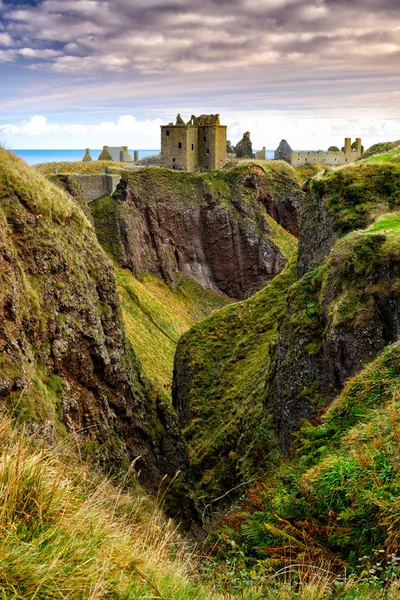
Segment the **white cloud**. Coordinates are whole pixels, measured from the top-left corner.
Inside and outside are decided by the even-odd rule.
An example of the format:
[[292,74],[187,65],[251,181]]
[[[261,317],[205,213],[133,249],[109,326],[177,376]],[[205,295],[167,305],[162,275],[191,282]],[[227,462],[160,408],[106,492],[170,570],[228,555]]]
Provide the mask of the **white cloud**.
[[50,49],[37,49],[31,48],[25,47],[27,48],[22,48],[17,51],[23,57],[32,59],[35,58],[44,59],[48,59],[58,57],[62,55],[61,51]]
[[[287,139],[293,149],[325,149],[331,145],[341,146],[345,137],[362,137],[364,145],[367,147],[379,141],[400,139],[400,119],[348,117],[341,115],[330,115],[326,112],[318,111],[313,116],[300,114],[293,111],[253,111],[247,114],[226,111],[222,116],[222,122],[228,125],[228,138],[235,143],[240,139],[244,131],[250,131],[254,148],[265,146],[269,149],[275,149],[282,138]],[[64,124],[50,123],[44,115],[35,115],[20,123],[0,125],[0,137],[14,148],[25,148],[44,149],[51,148],[72,149],[89,147],[93,149],[100,148],[104,145],[127,145],[132,149],[156,149],[160,147],[160,125],[164,122],[159,118],[151,120],[138,120],[132,115],[124,115],[113,121],[105,121],[95,124]],[[182,113],[183,118],[190,118],[190,112]]]
[[4,46],[9,47],[14,45],[14,41],[11,36],[7,33],[0,33],[0,46]]
[[[0,134],[12,147],[55,148],[73,148],[86,147],[99,148],[105,145],[128,145],[132,148],[157,148],[159,144],[161,119],[140,121],[131,115],[123,115],[115,121],[106,121],[96,124],[64,124],[50,123],[44,115],[35,115],[26,120],[15,124],[6,124],[0,125]],[[23,146],[19,146],[20,140],[23,140]]]

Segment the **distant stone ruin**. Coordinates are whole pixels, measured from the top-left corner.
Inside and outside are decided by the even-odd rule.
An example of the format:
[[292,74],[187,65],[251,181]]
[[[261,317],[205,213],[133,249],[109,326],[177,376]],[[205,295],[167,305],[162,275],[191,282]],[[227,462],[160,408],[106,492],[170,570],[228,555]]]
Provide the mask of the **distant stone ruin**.
[[245,132],[241,140],[236,144],[235,149],[236,156],[239,158],[254,158],[251,139],[250,138],[250,132]]
[[212,171],[220,168],[227,162],[227,138],[226,133],[227,127],[220,124],[220,115],[216,114],[196,116],[192,115],[191,119],[186,124],[179,113],[175,122],[161,127],[161,162],[162,166],[170,169],[193,172],[198,171]]
[[[112,147],[107,146],[103,146],[103,149],[98,159],[98,160],[103,161],[111,161],[118,162],[133,163],[134,161],[130,155],[128,150],[128,146]],[[87,162],[92,161],[92,159],[89,148],[86,148],[85,154],[83,158],[83,162]]]
[[294,167],[306,164],[326,164],[332,166],[336,166],[353,163],[361,156],[364,151],[364,147],[362,145],[361,138],[357,138],[352,145],[351,138],[345,138],[344,145],[341,150],[333,145],[326,151],[308,151],[294,152],[286,140],[282,140],[274,154],[275,160],[284,160]]

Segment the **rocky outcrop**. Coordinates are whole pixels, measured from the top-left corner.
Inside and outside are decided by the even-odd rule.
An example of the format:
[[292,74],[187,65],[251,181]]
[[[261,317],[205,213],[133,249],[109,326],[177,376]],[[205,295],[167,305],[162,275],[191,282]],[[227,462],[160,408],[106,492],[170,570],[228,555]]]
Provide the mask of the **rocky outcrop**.
[[154,391],[144,377],[139,363],[124,334],[113,267],[98,243],[93,227],[68,195],[33,171],[10,153],[0,149],[0,273],[0,398],[21,419],[49,429],[82,435],[91,441],[92,451],[105,468],[118,470],[134,460],[142,481],[149,489],[154,489],[164,474],[174,475],[178,470],[185,471],[187,462],[186,449],[174,414],[164,397]]
[[120,264],[131,269],[138,277],[143,271],[160,276],[171,286],[176,285],[181,275],[192,278],[205,287],[237,299],[244,298],[263,286],[282,270],[295,246],[294,239],[287,244],[289,238],[276,222],[295,234],[298,230],[297,214],[302,192],[293,173],[284,169],[268,172],[258,167],[244,166],[228,172],[220,171],[207,176],[173,172],[165,169],[148,169],[122,175],[122,183],[113,198],[105,198],[90,204],[99,238],[104,247],[109,250]]
[[234,149],[237,157],[240,158],[253,158],[252,143],[250,137],[250,132],[245,132],[242,138],[236,145]]

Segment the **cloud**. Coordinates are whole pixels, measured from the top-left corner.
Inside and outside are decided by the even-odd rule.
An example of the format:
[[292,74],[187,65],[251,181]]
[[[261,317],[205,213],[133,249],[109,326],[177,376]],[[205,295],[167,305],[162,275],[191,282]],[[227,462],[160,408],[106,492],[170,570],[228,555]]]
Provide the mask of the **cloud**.
[[16,56],[16,52],[13,50],[0,50],[0,63],[12,62],[15,60]]
[[[39,52],[30,56],[34,64],[53,71],[77,73],[111,71],[117,72],[152,73],[222,71],[241,68],[263,70],[270,64],[297,64],[309,61],[321,65],[329,64],[337,68],[351,64],[355,68],[364,68],[366,52],[360,52],[359,48],[368,36],[372,37],[374,62],[386,67],[388,51],[383,42],[389,43],[394,55],[400,48],[400,32],[394,25],[394,19],[400,15],[400,3],[396,0],[355,0],[350,3],[346,0],[204,0],[134,0],[41,0],[34,6],[8,5],[4,15],[8,34],[23,40],[23,46]],[[62,53],[51,55],[39,54],[42,47]]]
[[154,136],[157,140],[159,136],[160,126],[162,123],[161,119],[138,121],[133,115],[125,115],[121,116],[115,121],[106,121],[96,124],[64,124],[50,123],[45,116],[39,115],[34,115],[28,119],[16,124],[6,124],[0,125],[0,132],[7,136],[24,136],[29,138],[46,137],[61,140],[69,137],[75,139],[80,138],[93,141],[99,139],[103,145],[117,138],[125,139],[128,137],[136,137]]
[[14,42],[10,35],[7,33],[0,33],[0,46],[2,46],[9,47],[14,45]]
[[[238,141],[246,130],[251,132],[254,149],[264,146],[270,149],[276,148],[281,138],[286,138],[294,149],[325,149],[329,146],[342,144],[344,137],[362,137],[365,145],[368,146],[375,142],[400,138],[400,119],[344,116],[346,112],[330,114],[321,110],[302,116],[292,110],[276,111],[253,111],[246,114],[228,111],[223,116],[223,122],[228,125],[228,137],[234,142]],[[0,134],[12,147],[55,148],[76,148],[83,147],[100,148],[103,144],[114,145],[129,145],[130,149],[160,148],[160,124],[167,122],[161,119],[143,120],[136,119],[134,115],[126,114],[113,121],[104,121],[89,125],[79,123],[71,124],[61,124],[50,122],[44,115],[36,115],[18,123],[0,125]],[[189,118],[190,112],[182,116]],[[23,138],[24,145],[19,144]]]

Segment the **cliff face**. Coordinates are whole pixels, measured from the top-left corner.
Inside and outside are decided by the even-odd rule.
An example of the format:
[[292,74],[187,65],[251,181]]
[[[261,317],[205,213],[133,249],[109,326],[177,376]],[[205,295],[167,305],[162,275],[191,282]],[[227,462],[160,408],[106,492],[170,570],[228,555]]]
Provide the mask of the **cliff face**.
[[[250,164],[226,172],[222,171],[200,175],[150,168],[143,171],[124,174],[119,189],[113,198],[104,198],[92,203],[91,208],[100,241],[122,266],[128,267],[138,276],[144,272],[161,276],[168,285],[176,286],[181,276],[192,278],[206,288],[224,293],[233,298],[244,298],[260,288],[282,270],[295,245],[295,240],[286,235],[282,226],[296,234],[298,218],[298,207],[303,193],[293,171],[286,167],[266,169]],[[269,214],[281,222],[282,228]]]
[[83,432],[98,449],[99,460],[109,467],[119,468],[136,458],[144,484],[152,488],[165,473],[172,474],[186,466],[186,450],[172,411],[164,400],[144,379],[139,362],[125,337],[113,267],[98,243],[93,227],[71,198],[8,152],[0,149],[0,307],[0,398],[21,419],[33,423],[48,435],[56,428],[61,435],[72,432]]
[[[173,398],[190,448],[192,478],[203,494],[219,498],[225,491],[259,474],[265,463],[277,460],[276,434],[283,452],[288,452],[302,419],[312,420],[318,417],[341,391],[347,380],[357,373],[387,345],[398,338],[400,331],[400,222],[399,218],[400,170],[392,165],[377,166],[357,166],[328,173],[325,177],[318,177],[309,184],[302,208],[298,281],[288,268],[251,299],[217,312],[205,322],[189,331],[180,341],[175,361]],[[219,416],[210,431],[206,428],[215,413]]]

